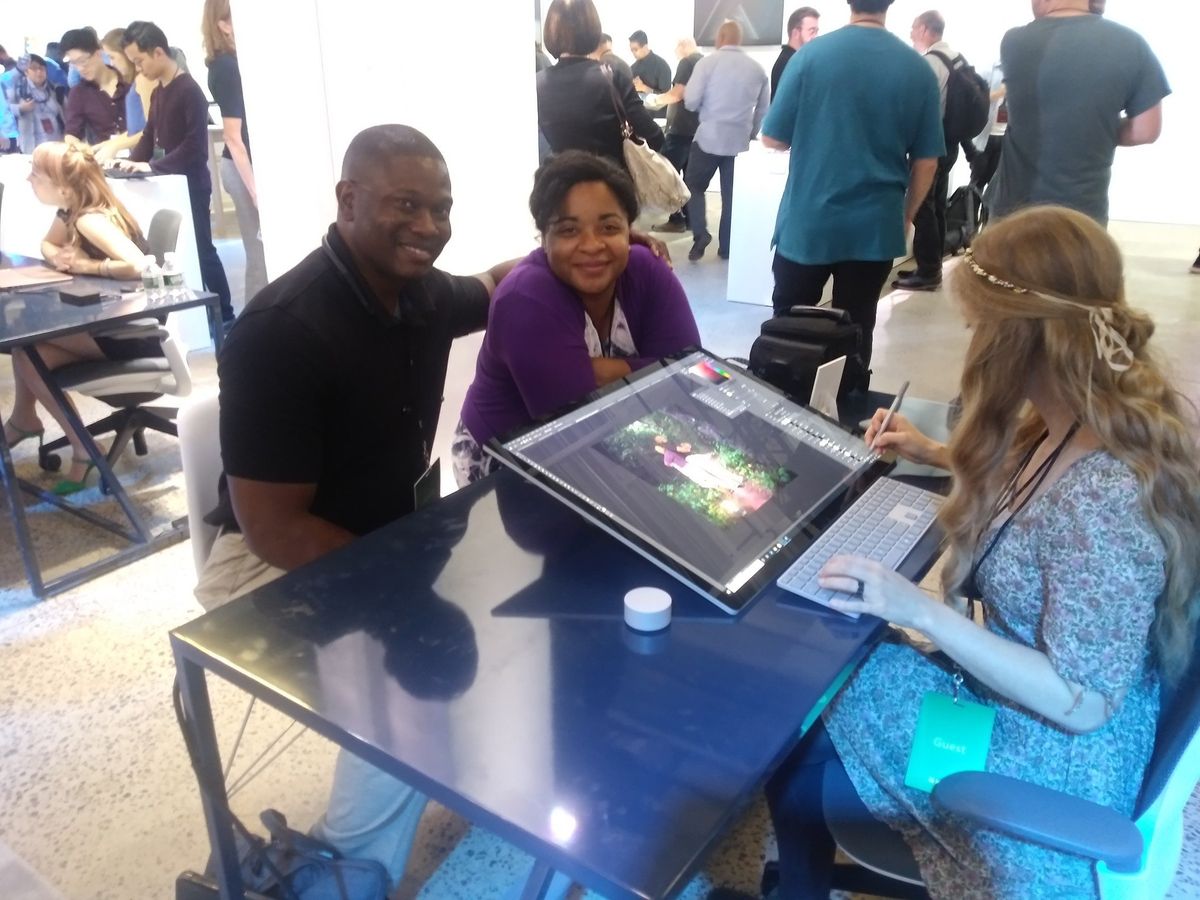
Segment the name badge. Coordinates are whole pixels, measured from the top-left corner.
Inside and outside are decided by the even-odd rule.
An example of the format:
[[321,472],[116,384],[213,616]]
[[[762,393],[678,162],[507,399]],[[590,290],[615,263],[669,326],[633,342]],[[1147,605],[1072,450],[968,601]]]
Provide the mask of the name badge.
[[441,483],[440,458],[437,458],[416,481],[413,486],[414,510],[422,508],[440,498]]
[[928,792],[944,777],[961,771],[985,771],[995,717],[995,710],[970,701],[956,700],[943,694],[931,692],[925,695],[922,702],[905,779],[906,786]]

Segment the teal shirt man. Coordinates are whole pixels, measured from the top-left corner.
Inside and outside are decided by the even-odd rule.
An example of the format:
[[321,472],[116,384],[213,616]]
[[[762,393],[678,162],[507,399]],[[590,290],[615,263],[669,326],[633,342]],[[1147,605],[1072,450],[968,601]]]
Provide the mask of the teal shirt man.
[[937,80],[926,60],[884,28],[853,24],[820,37],[801,48],[787,65],[762,129],[767,145],[790,145],[791,157],[786,187],[778,212],[774,242],[780,255],[797,264],[818,265],[850,261],[889,261],[906,253],[906,194],[913,160],[935,160],[945,154]]

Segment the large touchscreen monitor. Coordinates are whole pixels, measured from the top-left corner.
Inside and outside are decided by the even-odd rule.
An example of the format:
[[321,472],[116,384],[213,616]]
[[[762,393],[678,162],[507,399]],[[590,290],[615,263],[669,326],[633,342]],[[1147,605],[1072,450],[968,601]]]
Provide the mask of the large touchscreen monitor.
[[878,459],[859,438],[827,419],[786,399],[778,391],[705,351],[697,351],[648,369],[558,416],[491,443],[487,450],[728,611],[736,613],[808,546],[804,530],[827,505],[839,496]]

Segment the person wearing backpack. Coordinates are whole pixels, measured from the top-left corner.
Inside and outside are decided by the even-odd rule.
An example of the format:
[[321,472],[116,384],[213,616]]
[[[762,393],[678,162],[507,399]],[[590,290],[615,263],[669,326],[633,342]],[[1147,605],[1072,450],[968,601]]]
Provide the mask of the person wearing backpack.
[[957,161],[959,144],[971,140],[987,127],[990,100],[986,82],[979,78],[961,55],[953,50],[944,39],[945,19],[936,11],[927,11],[914,20],[910,37],[914,49],[923,54],[938,81],[946,154],[939,159],[933,185],[914,219],[913,254],[917,269],[900,272],[893,286],[901,289],[931,291],[941,287],[942,265],[946,243],[946,213],[950,172]]

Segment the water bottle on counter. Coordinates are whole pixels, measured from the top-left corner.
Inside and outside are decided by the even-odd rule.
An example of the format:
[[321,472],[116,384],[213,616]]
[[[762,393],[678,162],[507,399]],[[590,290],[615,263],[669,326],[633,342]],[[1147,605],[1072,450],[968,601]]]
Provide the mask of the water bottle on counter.
[[163,273],[159,268],[153,255],[148,255],[143,258],[142,272],[141,276],[143,289],[149,297],[164,287]]
[[177,255],[174,251],[164,252],[164,263],[162,271],[163,285],[169,292],[174,293],[185,289],[183,270],[179,263]]

